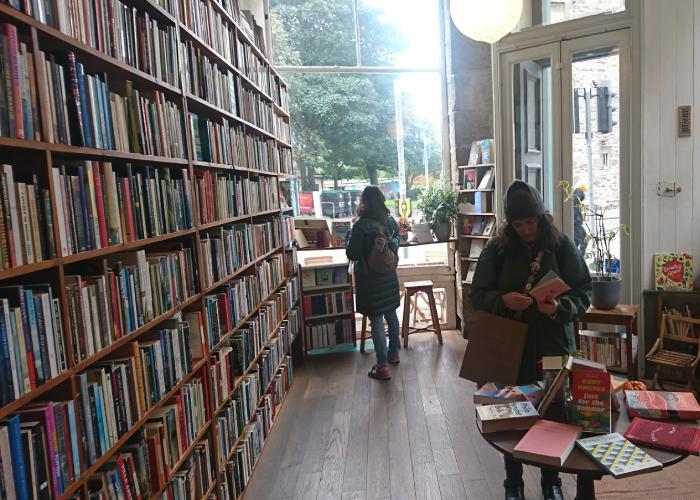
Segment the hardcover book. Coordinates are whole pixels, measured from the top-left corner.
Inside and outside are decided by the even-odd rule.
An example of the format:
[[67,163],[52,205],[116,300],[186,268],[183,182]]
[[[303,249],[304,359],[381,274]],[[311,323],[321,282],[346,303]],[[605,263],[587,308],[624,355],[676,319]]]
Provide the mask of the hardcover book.
[[655,280],[656,288],[662,290],[669,289],[692,290],[693,286],[693,282],[692,255],[685,253],[664,253],[654,255],[655,269]]
[[573,381],[572,392],[573,402],[570,408],[570,421],[582,427],[584,432],[607,433],[611,432],[611,378],[609,373],[602,371],[579,370],[573,371]]
[[650,472],[662,469],[663,465],[618,433],[613,433],[605,435],[587,438],[577,440],[577,445],[599,465],[616,479],[642,473]]
[[629,416],[663,420],[693,420],[700,419],[700,406],[692,392],[650,391],[633,391],[625,390],[625,398]]
[[477,177],[477,173],[476,169],[465,169],[464,174],[463,189],[476,189],[477,186],[476,181]]
[[501,431],[520,430],[525,430],[530,428],[539,418],[536,408],[528,401],[511,403],[479,406],[475,407],[477,419],[477,423],[482,433],[488,433]]
[[513,457],[517,459],[536,461],[557,467],[561,467],[569,456],[582,432],[581,428],[575,425],[564,424],[547,420],[538,420],[527,432],[514,448]]
[[700,455],[700,428],[693,426],[674,423],[654,421],[638,417],[635,417],[624,433],[625,438],[637,444],[672,451],[683,454]]
[[474,404],[501,404],[509,402],[515,402],[528,401],[536,406],[544,394],[544,389],[539,383],[526,385],[509,385],[490,382],[483,385],[474,393],[473,400]]

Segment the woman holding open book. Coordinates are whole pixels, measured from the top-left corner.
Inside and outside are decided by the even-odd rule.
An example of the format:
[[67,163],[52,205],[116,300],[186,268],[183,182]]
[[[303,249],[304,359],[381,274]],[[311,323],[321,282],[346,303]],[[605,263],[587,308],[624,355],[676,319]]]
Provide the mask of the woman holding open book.
[[[541,196],[535,189],[524,182],[516,180],[509,187],[504,198],[505,219],[495,238],[487,243],[479,258],[470,292],[470,300],[475,308],[507,317],[517,317],[528,324],[528,335],[518,375],[518,385],[525,385],[541,380],[542,374],[538,364],[542,357],[570,354],[575,351],[574,320],[586,311],[590,304],[591,278],[586,264],[572,240],[557,229],[551,216],[546,212]],[[520,462],[506,457],[505,496],[507,500],[524,498],[523,468]],[[566,285],[567,291],[556,297],[548,293],[537,300],[529,293],[535,283],[549,272],[556,273]],[[542,470],[541,486],[545,499],[562,499],[561,482],[556,471]]]

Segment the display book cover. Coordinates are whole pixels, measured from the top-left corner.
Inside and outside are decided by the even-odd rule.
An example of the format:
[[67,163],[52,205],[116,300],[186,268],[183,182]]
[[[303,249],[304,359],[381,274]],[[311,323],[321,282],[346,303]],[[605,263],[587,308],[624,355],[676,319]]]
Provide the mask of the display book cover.
[[483,433],[512,430],[523,430],[529,428],[539,417],[537,410],[533,404],[528,401],[522,401],[502,404],[475,406],[477,418],[477,424]]
[[661,253],[654,255],[655,277],[655,281],[656,289],[662,290],[669,289],[692,290],[694,277],[693,270],[692,255],[687,253]]
[[700,419],[700,406],[692,392],[652,391],[635,391],[625,390],[625,397],[626,405],[630,417],[640,417],[661,420],[695,420]]
[[650,420],[639,417],[635,417],[626,430],[624,434],[625,438],[637,444],[676,452],[684,454],[700,455],[700,428],[694,426],[668,422],[662,422]]
[[541,278],[529,292],[529,294],[538,301],[543,301],[548,298],[555,298],[570,290],[570,288],[555,272],[550,270]]
[[577,440],[581,435],[582,431],[579,426],[544,420],[539,420],[532,426],[514,448],[513,457],[522,460],[535,460],[540,463],[561,467],[564,463],[573,449]]
[[588,455],[605,470],[615,478],[620,478],[662,469],[663,465],[634,444],[626,439],[619,432],[605,435],[585,438],[577,440],[577,445]]
[[537,405],[544,395],[544,389],[541,383],[530,384],[526,385],[511,385],[489,382],[482,386],[474,393],[473,400],[474,404],[501,404],[510,402],[527,401],[531,402],[533,405]]
[[603,371],[585,370],[573,370],[572,383],[572,403],[569,407],[569,416],[571,422],[582,427],[584,432],[605,433],[610,433],[611,429],[611,377],[609,373]]

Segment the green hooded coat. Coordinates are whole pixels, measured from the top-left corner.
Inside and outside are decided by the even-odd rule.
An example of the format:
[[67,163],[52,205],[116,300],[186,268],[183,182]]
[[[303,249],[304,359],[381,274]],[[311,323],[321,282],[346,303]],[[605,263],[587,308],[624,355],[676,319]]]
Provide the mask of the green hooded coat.
[[[346,249],[346,254],[349,259],[356,262],[354,269],[356,305],[358,312],[368,316],[373,316],[385,313],[398,308],[400,301],[400,290],[396,271],[384,273],[379,273],[368,271],[365,262],[374,239],[375,230],[381,222],[371,217],[361,217],[353,224]],[[399,245],[398,225],[392,216],[387,216],[382,222],[389,231],[394,249],[398,249]]]
[[[558,309],[553,318],[540,312],[535,303],[521,316],[528,325],[528,336],[519,372],[518,384],[526,384],[534,382],[540,378],[538,362],[542,356],[572,354],[575,350],[573,321],[585,312],[590,305],[591,279],[587,265],[569,237],[561,234],[558,249],[544,252],[539,272],[535,275],[534,284],[551,269],[571,287],[570,291],[558,297]],[[481,253],[474,275],[469,296],[474,308],[506,317],[512,317],[512,311],[507,309],[501,298],[505,294],[511,292],[523,293],[530,271],[529,267],[536,255],[536,250],[520,242],[515,243],[515,248],[503,251],[495,240],[490,240]]]

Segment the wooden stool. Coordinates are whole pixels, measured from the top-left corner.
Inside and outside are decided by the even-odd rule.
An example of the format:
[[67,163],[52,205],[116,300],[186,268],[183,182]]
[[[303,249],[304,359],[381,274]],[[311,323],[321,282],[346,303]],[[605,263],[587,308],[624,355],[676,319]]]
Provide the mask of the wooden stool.
[[[406,282],[404,284],[405,290],[403,319],[401,327],[404,347],[408,347],[408,337],[409,333],[410,307],[411,297],[422,292],[427,294],[432,322],[432,328],[437,336],[440,344],[444,343],[443,342],[433,289],[433,282],[430,280],[422,280],[424,281]],[[429,328],[421,328],[418,330],[425,330]],[[416,302],[415,308],[418,307]]]
[[[368,317],[364,314],[362,320],[361,335],[360,348],[360,352],[363,353],[365,352],[365,342],[367,333],[367,329]],[[401,347],[399,342],[399,348]],[[386,330],[385,333],[386,335]]]

